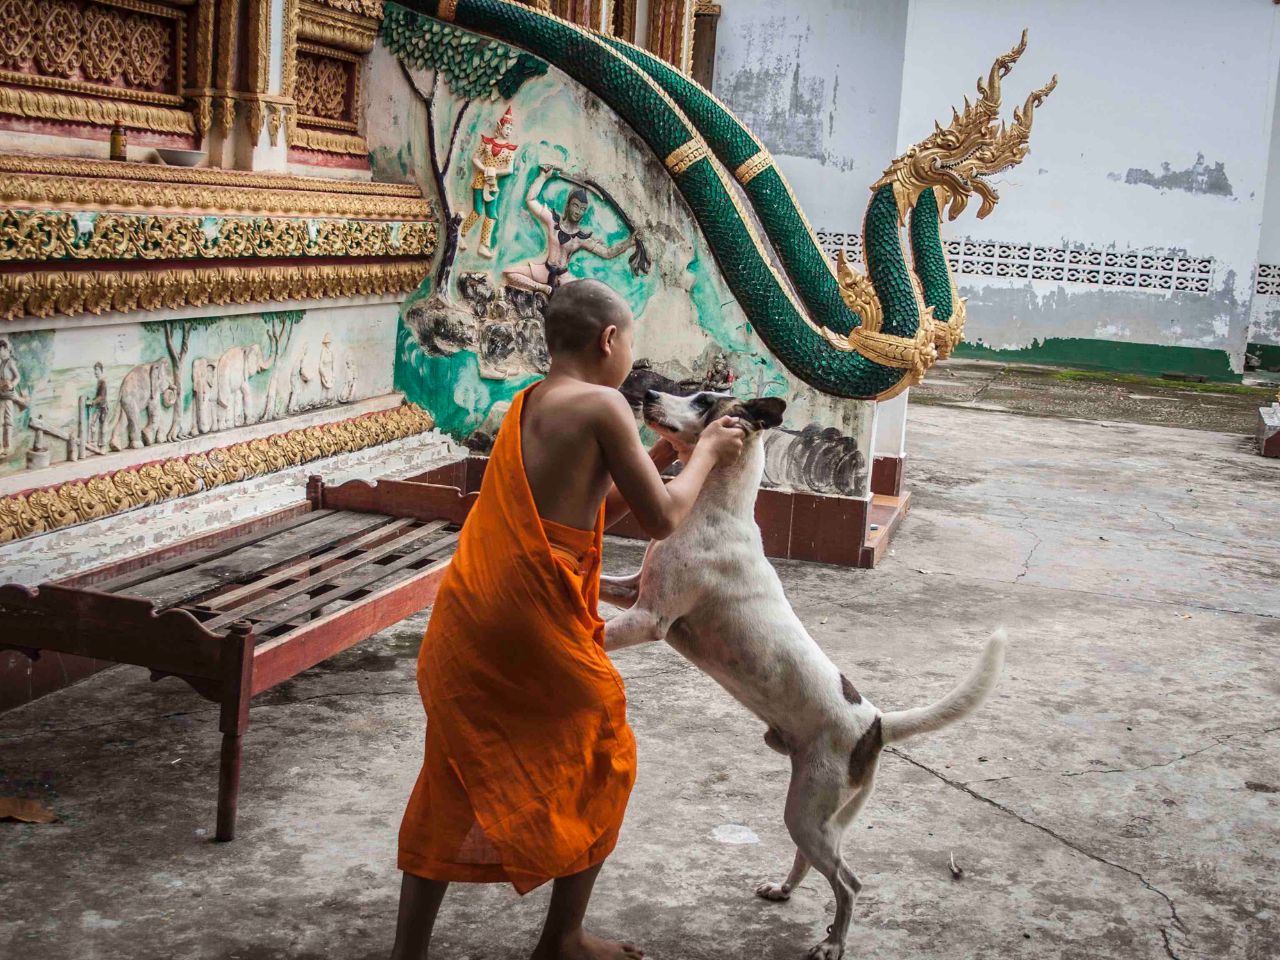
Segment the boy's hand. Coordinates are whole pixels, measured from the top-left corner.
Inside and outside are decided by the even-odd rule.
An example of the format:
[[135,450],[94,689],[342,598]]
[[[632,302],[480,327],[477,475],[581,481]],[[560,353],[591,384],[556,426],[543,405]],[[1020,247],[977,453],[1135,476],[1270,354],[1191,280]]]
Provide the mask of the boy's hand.
[[746,434],[745,429],[735,417],[726,416],[718,419],[707,426],[699,437],[696,448],[700,449],[705,448],[718,465],[726,465],[735,462],[741,454]]

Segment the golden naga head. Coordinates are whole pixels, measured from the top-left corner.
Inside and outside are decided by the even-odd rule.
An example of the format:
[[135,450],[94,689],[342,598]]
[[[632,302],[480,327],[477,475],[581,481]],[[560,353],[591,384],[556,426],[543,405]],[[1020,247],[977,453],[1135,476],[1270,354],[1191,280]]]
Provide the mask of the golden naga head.
[[891,184],[901,222],[926,188],[933,188],[940,208],[949,204],[948,219],[954,220],[966,207],[970,196],[976,192],[982,200],[977,216],[986,217],[999,201],[999,194],[987,179],[1021,162],[1026,156],[1034,111],[1057,85],[1057,76],[1028,96],[1021,109],[1015,109],[1012,124],[1000,123],[1001,84],[1026,48],[1027,30],[1013,49],[996,59],[985,81],[977,80],[978,100],[972,103],[966,98],[963,112],[953,111],[953,120],[946,129],[935,123],[934,133],[895,159],[872,189]]

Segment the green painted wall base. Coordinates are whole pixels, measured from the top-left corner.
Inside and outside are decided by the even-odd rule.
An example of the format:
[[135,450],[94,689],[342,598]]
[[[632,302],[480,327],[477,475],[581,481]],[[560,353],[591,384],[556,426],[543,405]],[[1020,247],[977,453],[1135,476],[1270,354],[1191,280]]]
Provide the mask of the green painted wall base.
[[1048,338],[1043,341],[1035,340],[1026,347],[1014,349],[994,349],[980,342],[974,343],[962,342],[955,351],[955,356],[976,359],[999,360],[1086,369],[1096,369],[1153,375],[1172,374],[1194,375],[1221,382],[1241,382],[1242,376],[1231,369],[1230,358],[1226,351],[1187,347],[1080,338]]
[[1280,345],[1256,343],[1249,343],[1247,349],[1248,353],[1259,358],[1261,370],[1272,372],[1280,372]]

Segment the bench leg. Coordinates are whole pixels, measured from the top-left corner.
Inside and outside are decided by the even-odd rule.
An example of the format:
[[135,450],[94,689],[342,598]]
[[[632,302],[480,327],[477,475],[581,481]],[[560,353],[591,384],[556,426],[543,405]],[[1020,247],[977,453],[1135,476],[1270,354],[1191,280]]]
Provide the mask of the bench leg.
[[242,746],[242,736],[238,733],[224,733],[222,738],[218,794],[216,840],[221,841],[230,841],[234,839],[240,781]]

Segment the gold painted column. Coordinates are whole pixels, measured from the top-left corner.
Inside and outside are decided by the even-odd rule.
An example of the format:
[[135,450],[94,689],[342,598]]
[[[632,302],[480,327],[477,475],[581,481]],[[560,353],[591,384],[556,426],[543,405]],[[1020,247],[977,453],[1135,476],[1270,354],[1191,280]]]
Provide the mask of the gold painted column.
[[692,56],[695,0],[650,0],[647,47],[649,51],[670,63],[685,73],[689,73],[692,66]]

